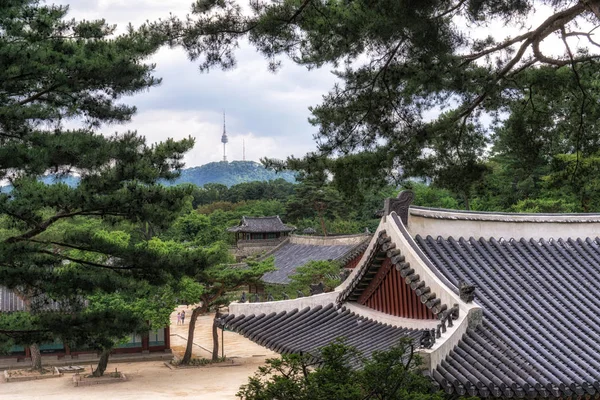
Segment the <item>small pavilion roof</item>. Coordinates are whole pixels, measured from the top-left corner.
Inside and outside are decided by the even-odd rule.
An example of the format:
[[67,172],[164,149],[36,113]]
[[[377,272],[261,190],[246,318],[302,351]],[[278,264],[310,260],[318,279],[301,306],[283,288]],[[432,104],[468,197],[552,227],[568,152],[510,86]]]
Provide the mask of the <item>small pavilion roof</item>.
[[262,280],[268,283],[281,284],[286,284],[290,281],[289,276],[295,273],[297,268],[311,261],[319,261],[324,260],[337,261],[342,264],[362,254],[366,248],[369,242],[370,236],[364,235],[362,241],[351,243],[335,242],[335,238],[326,243],[294,243],[294,238],[287,242],[281,245],[272,252],[268,253],[267,257],[273,256],[276,270],[267,273],[263,276]]
[[228,228],[228,232],[257,233],[289,232],[295,230],[295,227],[284,224],[281,220],[279,216],[253,217],[243,216],[240,225]]

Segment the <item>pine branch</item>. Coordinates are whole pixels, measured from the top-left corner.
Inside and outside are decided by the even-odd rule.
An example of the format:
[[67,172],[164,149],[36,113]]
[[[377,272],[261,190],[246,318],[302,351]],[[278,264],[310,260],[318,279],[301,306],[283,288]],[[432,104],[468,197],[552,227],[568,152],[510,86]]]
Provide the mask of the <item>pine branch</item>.
[[17,105],[21,106],[34,101],[38,99],[44,95],[51,92],[56,89],[64,85],[64,83],[59,83],[61,84],[56,84],[52,85],[45,89],[25,99],[18,102]]
[[93,267],[112,270],[117,271],[132,270],[137,268],[131,267],[116,267],[103,264],[96,263],[89,261],[67,256],[63,254],[57,253],[47,250],[42,249],[38,249],[38,250],[33,251],[37,253],[45,254],[57,257],[61,259],[77,263]]

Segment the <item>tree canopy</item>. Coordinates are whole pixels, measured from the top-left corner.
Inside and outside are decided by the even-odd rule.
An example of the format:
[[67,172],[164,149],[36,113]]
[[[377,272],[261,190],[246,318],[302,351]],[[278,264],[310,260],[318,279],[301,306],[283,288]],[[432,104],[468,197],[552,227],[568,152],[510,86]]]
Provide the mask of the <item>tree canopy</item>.
[[[190,201],[191,189],[186,187],[164,187],[157,182],[175,178],[182,165],[183,154],[193,146],[193,140],[167,141],[151,145],[135,132],[106,133],[108,124],[128,122],[137,109],[123,102],[124,97],[152,88],[161,81],[153,75],[154,66],[147,61],[163,42],[159,36],[129,28],[126,33],[115,35],[115,28],[104,21],[78,21],[67,18],[68,7],[41,4],[36,0],[8,0],[0,4],[0,177],[11,189],[0,192],[0,284],[20,294],[28,306],[27,318],[0,313],[0,343],[9,338],[16,343],[29,345],[51,337],[104,347],[150,316],[121,306],[150,284],[157,288],[187,273],[192,273],[212,263],[210,255],[202,248],[189,249],[180,244],[138,234],[136,229],[148,224],[164,229]],[[75,174],[80,178],[77,186],[43,180],[50,173],[60,176]],[[59,305],[60,312],[46,312],[49,304]],[[65,122],[75,122],[80,128],[68,129]]]
[[441,1],[292,0],[251,2],[249,12],[233,0],[196,2],[187,21],[172,19],[148,26],[162,31],[174,44],[183,46],[204,72],[214,67],[235,68],[235,50],[242,39],[247,40],[269,60],[272,68],[277,69],[285,57],[308,68],[333,67],[339,80],[319,104],[311,108],[311,122],[318,127],[318,152],[301,159],[290,158],[283,166],[315,173],[319,168],[335,175],[341,187],[380,183],[394,178],[425,177],[462,197],[465,207],[494,168],[487,162],[497,154],[512,159],[527,173],[517,180],[539,180],[540,168],[528,169],[532,162],[539,166],[542,159],[549,166],[548,152],[572,154],[578,159],[594,153],[598,137],[597,125],[599,41],[594,37],[600,16],[600,0],[463,0]]
[[371,358],[367,359],[341,339],[321,348],[316,354],[299,354],[285,355],[278,359],[269,359],[248,382],[240,388],[237,397],[246,400],[255,400],[288,399],[292,400],[327,399],[361,400],[376,399],[407,399],[438,400],[443,398],[442,394],[434,390],[429,379],[423,375],[419,369],[420,360],[414,353],[413,345],[408,341],[401,341],[386,351],[374,352]]

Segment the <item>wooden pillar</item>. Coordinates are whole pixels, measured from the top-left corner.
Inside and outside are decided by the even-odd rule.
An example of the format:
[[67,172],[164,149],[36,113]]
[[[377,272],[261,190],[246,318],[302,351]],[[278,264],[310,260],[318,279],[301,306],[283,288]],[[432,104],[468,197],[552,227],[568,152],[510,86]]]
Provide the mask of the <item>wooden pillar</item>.
[[144,333],[146,334],[143,334],[141,339],[142,341],[142,350],[149,350],[149,337],[148,333]]
[[71,351],[70,346],[67,346],[69,345],[65,343],[64,345],[65,355],[71,355]]
[[25,348],[25,357],[27,358],[31,358],[31,354],[29,346],[24,346]]
[[168,326],[167,325],[164,329],[164,335],[165,349],[170,349],[170,327]]

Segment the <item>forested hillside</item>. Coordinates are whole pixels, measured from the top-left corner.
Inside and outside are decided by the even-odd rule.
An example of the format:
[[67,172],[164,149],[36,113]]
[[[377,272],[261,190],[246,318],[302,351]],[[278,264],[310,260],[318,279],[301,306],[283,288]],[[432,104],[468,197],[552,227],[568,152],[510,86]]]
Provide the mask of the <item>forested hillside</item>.
[[182,170],[181,176],[173,184],[190,183],[200,186],[210,183],[217,183],[229,186],[245,182],[260,181],[267,181],[281,178],[289,182],[294,182],[295,178],[293,173],[287,171],[278,173],[267,169],[259,163],[252,161],[234,161],[230,162],[216,162],[210,163],[197,167],[190,168]]
[[[230,162],[215,162],[202,165],[203,166],[182,169],[179,177],[173,181],[168,182],[162,181],[167,186],[171,186],[180,184],[189,183],[199,186],[211,183],[222,184],[228,187],[245,182],[268,181],[282,179],[288,182],[295,182],[295,173],[287,171],[276,172],[266,168],[262,164],[252,161],[234,161]],[[41,181],[47,184],[51,184],[60,182],[66,184],[71,187],[77,186],[79,182],[79,177],[70,175],[64,176],[59,176],[52,174],[41,178]],[[7,184],[6,188],[11,187]]]

